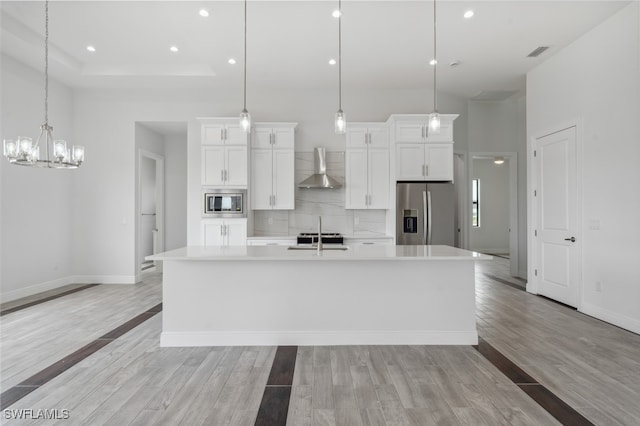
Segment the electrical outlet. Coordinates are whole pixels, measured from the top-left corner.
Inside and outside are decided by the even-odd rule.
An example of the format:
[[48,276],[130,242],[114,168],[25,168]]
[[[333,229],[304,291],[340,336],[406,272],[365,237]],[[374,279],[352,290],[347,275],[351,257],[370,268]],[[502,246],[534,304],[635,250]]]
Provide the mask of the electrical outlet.
[[600,230],[600,220],[598,219],[590,219],[588,225],[588,229],[591,230]]
[[358,216],[354,216],[354,225],[359,225],[359,218]]
[[600,281],[596,281],[595,284],[595,291],[597,292],[601,292],[602,290],[601,282]]
[[268,217],[268,225],[273,225],[273,219],[272,217]]

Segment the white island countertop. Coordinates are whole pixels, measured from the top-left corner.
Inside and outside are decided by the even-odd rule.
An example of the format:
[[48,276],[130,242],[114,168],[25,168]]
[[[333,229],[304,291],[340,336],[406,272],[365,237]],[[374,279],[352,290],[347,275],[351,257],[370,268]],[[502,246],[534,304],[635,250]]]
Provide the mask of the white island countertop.
[[347,250],[330,250],[331,245],[325,244],[326,249],[319,253],[315,250],[290,250],[285,246],[228,246],[224,247],[214,246],[189,246],[146,257],[147,260],[178,261],[259,261],[269,260],[278,261],[357,261],[362,260],[389,261],[478,260],[489,260],[493,257],[476,252],[441,245],[423,246],[401,245],[351,245],[343,246]]

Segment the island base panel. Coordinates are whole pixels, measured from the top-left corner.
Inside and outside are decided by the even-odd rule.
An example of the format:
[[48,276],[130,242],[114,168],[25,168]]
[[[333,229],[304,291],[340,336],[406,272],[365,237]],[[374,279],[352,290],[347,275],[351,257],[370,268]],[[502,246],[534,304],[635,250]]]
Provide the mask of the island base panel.
[[204,261],[170,260],[164,262],[163,291],[163,331],[161,337],[161,346],[305,345],[356,345],[385,344],[466,345],[477,344],[475,309],[474,264],[472,260],[449,261],[445,260],[384,262],[364,261],[307,262],[267,261]]

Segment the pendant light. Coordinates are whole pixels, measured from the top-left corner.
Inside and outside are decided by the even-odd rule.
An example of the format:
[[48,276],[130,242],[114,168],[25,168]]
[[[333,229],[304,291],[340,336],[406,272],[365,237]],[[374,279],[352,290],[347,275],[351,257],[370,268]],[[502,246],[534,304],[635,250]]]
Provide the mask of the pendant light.
[[341,6],[341,0],[339,0],[338,14],[339,42],[338,68],[339,74],[339,108],[335,115],[335,123],[334,128],[336,134],[346,134],[346,117],[342,109],[341,102],[341,63],[342,65],[341,56],[341,21],[342,17]]
[[239,117],[241,130],[246,133],[249,133],[251,128],[251,117],[246,107],[246,86],[247,64],[247,0],[244,0],[244,75],[243,90],[244,96],[243,105],[243,109]]
[[429,129],[430,133],[436,134],[440,132],[440,116],[437,109],[437,91],[436,93],[437,85],[437,68],[438,64],[437,59],[437,45],[436,14],[436,0],[433,0],[433,49],[434,53],[433,66],[433,111],[429,117]]
[[[26,137],[20,136],[16,139],[4,139],[3,144],[3,152],[6,159],[12,164],[24,166],[65,169],[74,169],[79,167],[84,160],[84,146],[74,145],[69,149],[65,140],[54,140],[52,135],[53,127],[48,124],[48,31],[49,25],[48,0],[45,3],[45,68],[44,73],[45,77],[44,122],[40,127],[40,133],[34,145],[31,137]],[[40,160],[40,142],[42,139],[45,152],[45,158]]]

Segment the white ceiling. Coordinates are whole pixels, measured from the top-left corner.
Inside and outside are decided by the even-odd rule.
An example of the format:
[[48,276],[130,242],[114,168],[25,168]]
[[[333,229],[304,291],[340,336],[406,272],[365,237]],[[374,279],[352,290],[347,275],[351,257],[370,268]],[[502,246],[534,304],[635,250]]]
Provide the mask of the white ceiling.
[[[73,87],[175,87],[179,88],[242,87],[243,1],[51,1],[50,6],[50,74]],[[438,3],[438,90],[466,98],[479,95],[482,100],[523,90],[525,73],[623,7],[631,1],[466,1],[442,0]],[[432,87],[432,70],[427,61],[432,57],[433,1],[355,1],[343,0],[343,88],[411,89]],[[328,65],[328,59],[338,57],[338,20],[330,16],[338,1],[271,1],[261,0],[248,3],[248,90],[263,88],[337,88],[337,67]],[[1,51],[38,69],[43,69],[44,2],[39,1],[1,1],[2,18]],[[527,54],[539,46],[552,46],[538,58],[527,58]],[[461,16],[468,9],[475,10],[475,16],[468,21]],[[197,13],[202,7],[210,10],[210,17],[204,18]],[[172,43],[181,49],[177,54],[168,50]],[[95,54],[85,50],[89,43],[97,48]],[[237,65],[228,65],[227,60],[232,57],[237,60]],[[454,68],[447,65],[456,59],[461,64]]]

